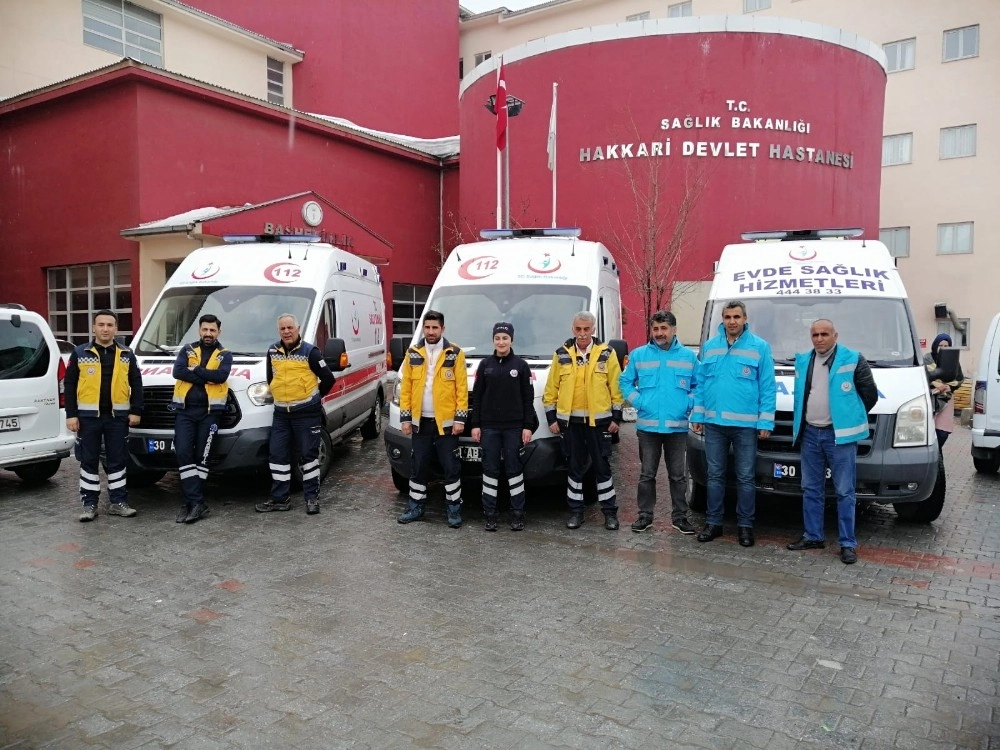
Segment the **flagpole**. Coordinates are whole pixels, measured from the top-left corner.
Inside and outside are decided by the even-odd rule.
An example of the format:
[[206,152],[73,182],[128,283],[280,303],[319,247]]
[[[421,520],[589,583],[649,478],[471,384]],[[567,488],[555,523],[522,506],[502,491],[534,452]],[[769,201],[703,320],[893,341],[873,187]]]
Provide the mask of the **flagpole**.
[[497,198],[497,206],[496,211],[497,229],[503,228],[502,193],[501,177],[502,173],[502,152],[498,148],[496,152],[497,155],[496,159],[497,167],[496,171],[497,179],[497,186],[496,190]]
[[550,126],[552,137],[551,149],[552,177],[552,223],[551,225],[554,229],[557,225],[556,215],[557,199],[557,153],[556,144],[557,90],[558,84],[553,81],[552,88],[552,104],[551,121]]

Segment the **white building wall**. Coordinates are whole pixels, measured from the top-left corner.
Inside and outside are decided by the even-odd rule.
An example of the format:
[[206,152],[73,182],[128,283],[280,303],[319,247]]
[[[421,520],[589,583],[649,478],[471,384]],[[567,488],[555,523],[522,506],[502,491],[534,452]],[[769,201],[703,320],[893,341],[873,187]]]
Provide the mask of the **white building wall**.
[[[934,303],[946,303],[958,319],[970,319],[968,346],[962,355],[964,372],[971,373],[989,322],[1000,307],[995,282],[1000,266],[995,248],[1000,247],[1000,216],[995,197],[1000,191],[1000,0],[771,0],[769,8],[756,14],[802,19],[849,30],[880,44],[916,37],[915,68],[888,74],[883,134],[913,133],[912,163],[882,168],[881,227],[910,227],[910,256],[899,259],[899,267],[908,290],[920,335],[930,343],[941,328],[951,326],[934,318]],[[495,12],[461,23],[460,48],[467,73],[472,71],[474,53],[490,50],[493,55],[531,40],[576,28],[625,22],[627,16],[649,11],[651,19],[666,18],[674,0],[573,0],[505,18]],[[977,129],[976,156],[956,159],[939,159],[940,128],[976,123]],[[938,255],[938,223],[974,221],[974,253],[966,255]],[[979,56],[943,63],[943,31],[979,23]],[[693,15],[742,15],[745,0],[690,0]],[[694,322],[694,308],[684,316]]]

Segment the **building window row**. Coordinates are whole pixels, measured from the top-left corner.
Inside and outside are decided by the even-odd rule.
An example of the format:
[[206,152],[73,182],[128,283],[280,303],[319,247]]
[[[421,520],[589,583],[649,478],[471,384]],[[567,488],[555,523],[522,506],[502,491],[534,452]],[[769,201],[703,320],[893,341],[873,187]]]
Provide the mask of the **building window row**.
[[47,269],[47,279],[49,324],[56,337],[78,345],[92,340],[92,316],[101,309],[112,309],[118,316],[119,335],[129,340],[133,333],[131,270],[129,261],[118,261]]
[[392,337],[410,339],[416,330],[425,304],[431,290],[430,286],[397,283],[393,283],[392,324]]
[[[977,151],[977,124],[940,128],[939,159],[951,159],[975,156]],[[883,136],[882,167],[912,163],[913,149],[913,133],[902,133]]]
[[[937,224],[937,255],[962,254],[971,254],[973,250],[974,222],[958,222]],[[910,253],[910,226],[881,228],[879,232],[879,239],[887,248],[893,257],[908,257]]]
[[626,22],[638,21],[642,21],[649,20],[650,16],[650,11],[646,11],[626,16]]
[[[973,25],[945,31],[943,35],[942,62],[947,62],[979,56],[979,25]],[[909,38],[882,44],[887,60],[887,71],[891,73],[914,69],[915,65],[915,58],[916,38]]]
[[162,20],[160,15],[124,0],[82,0],[83,18],[83,40],[85,44],[99,48],[121,57],[127,57],[152,65],[162,67]]
[[693,15],[692,1],[688,0],[689,1],[670,4],[667,8],[667,18],[688,17]]
[[748,13],[771,8],[771,0],[743,0],[743,13]]

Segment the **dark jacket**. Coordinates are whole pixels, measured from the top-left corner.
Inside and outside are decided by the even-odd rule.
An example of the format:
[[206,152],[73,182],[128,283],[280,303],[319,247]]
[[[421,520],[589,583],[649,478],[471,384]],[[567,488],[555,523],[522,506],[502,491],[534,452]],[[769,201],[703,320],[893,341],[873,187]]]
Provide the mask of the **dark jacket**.
[[539,424],[534,407],[534,391],[531,372],[527,363],[511,351],[506,357],[500,357],[495,353],[483,359],[477,368],[471,401],[470,428],[519,429],[528,429],[534,432]]
[[[77,346],[71,354],[64,379],[65,407],[67,419],[81,417],[80,397],[88,404],[83,407],[83,416],[114,416],[141,415],[144,407],[144,395],[141,375],[137,361],[131,349],[120,345],[115,341],[108,347],[98,346],[95,339],[85,344]],[[120,367],[128,370],[123,381],[115,385],[115,371]],[[85,362],[86,372],[80,373],[81,362]],[[95,399],[92,392],[96,388],[100,397]],[[126,410],[123,399],[127,399],[128,405]],[[118,392],[125,388],[128,392]]]

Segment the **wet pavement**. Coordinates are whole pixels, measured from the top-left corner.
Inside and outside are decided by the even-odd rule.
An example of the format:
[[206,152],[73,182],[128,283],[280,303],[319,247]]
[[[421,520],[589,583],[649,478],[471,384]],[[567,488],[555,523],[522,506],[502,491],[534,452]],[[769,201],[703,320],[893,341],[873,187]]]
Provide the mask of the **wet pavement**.
[[705,545],[670,529],[665,476],[659,480],[661,514],[650,532],[632,533],[638,465],[634,429],[629,426],[614,457],[623,530],[606,532],[595,506],[580,530],[568,531],[559,493],[531,493],[525,532],[483,533],[478,503],[469,501],[462,530],[448,529],[438,488],[425,522],[399,526],[394,517],[406,504],[392,486],[381,442],[353,440],[338,450],[319,516],[306,516],[299,497],[291,513],[255,514],[252,505],[267,495],[266,479],[227,480],[209,487],[213,515],[193,526],[174,524],[179,488],[174,475],[129,497],[140,514],[131,520],[102,513],[94,523],[79,524],[75,461],[67,461],[52,482],[31,490],[7,472],[0,475],[0,748],[598,748],[1000,748],[1000,516],[1000,476],[976,476],[969,457],[969,432],[960,427],[945,448],[950,490],[942,517],[930,526],[899,522],[891,508],[873,507],[858,516],[859,563],[840,564],[836,546],[794,554],[783,547],[801,533],[796,504],[758,504],[757,547],[738,547],[732,517],[725,537]]

